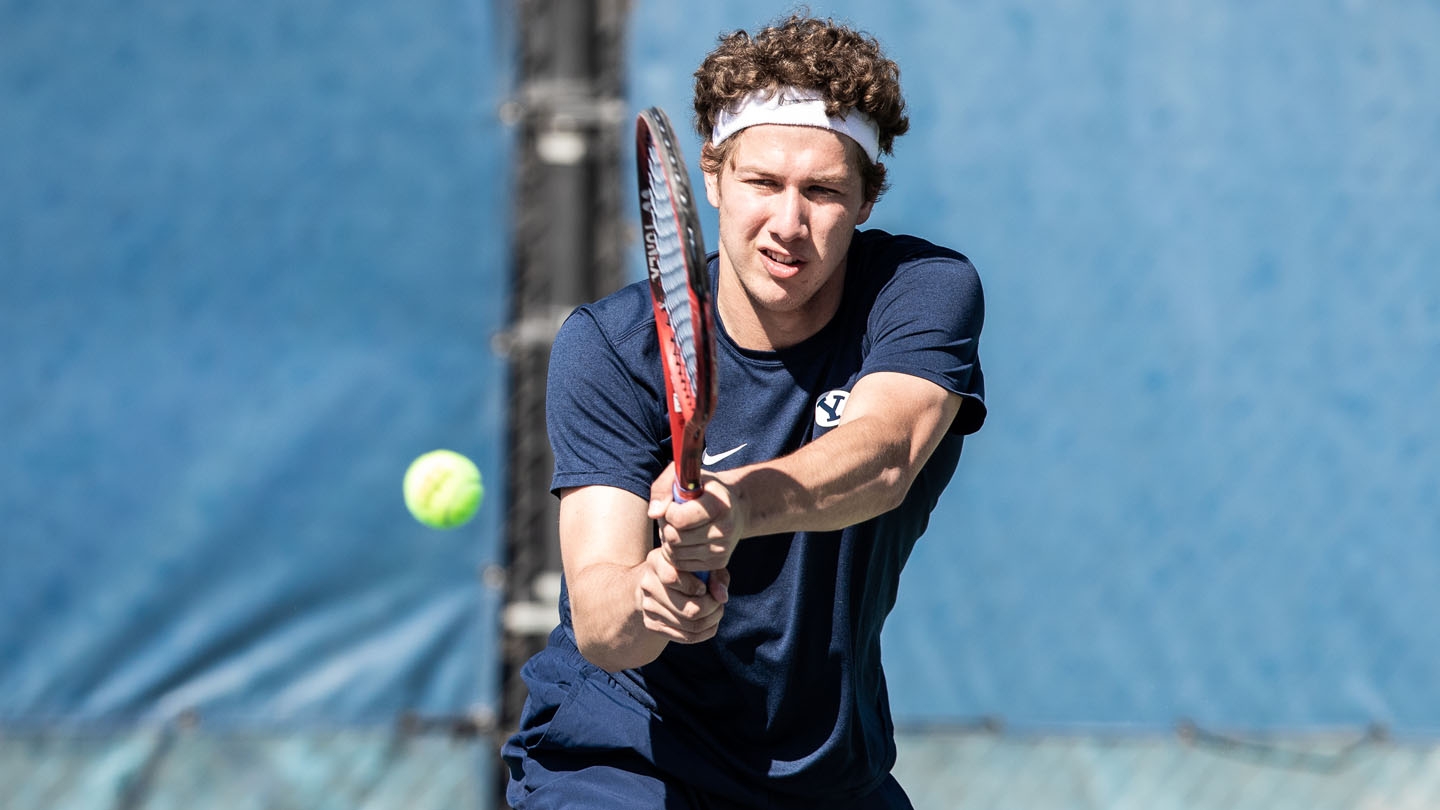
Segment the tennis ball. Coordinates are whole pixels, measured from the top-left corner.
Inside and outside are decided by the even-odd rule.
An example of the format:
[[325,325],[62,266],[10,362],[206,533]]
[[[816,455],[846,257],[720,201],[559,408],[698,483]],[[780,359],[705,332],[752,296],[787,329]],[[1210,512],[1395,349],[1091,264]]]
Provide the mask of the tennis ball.
[[480,506],[484,490],[479,470],[470,459],[454,451],[439,449],[421,455],[412,462],[405,473],[403,484],[404,500],[409,511],[421,524],[438,529],[450,529],[464,525],[472,518]]

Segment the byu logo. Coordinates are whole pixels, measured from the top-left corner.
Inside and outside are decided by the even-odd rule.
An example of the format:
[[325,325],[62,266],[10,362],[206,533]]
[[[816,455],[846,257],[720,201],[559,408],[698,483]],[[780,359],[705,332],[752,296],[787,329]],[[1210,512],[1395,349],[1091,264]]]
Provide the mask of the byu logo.
[[848,391],[837,389],[825,393],[818,399],[815,409],[815,422],[819,427],[830,428],[838,425],[849,395]]

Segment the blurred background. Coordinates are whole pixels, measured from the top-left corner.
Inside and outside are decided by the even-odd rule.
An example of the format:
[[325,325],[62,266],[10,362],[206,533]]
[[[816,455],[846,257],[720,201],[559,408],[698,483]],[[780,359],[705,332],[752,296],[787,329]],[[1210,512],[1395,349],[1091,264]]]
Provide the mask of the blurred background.
[[[704,4],[611,0],[127,2],[0,0],[0,808],[500,808],[496,749],[523,697],[513,672],[555,622],[556,558],[541,403],[549,336],[568,309],[640,277],[629,150],[634,112],[654,104],[687,121],[691,72],[721,32],[764,24],[791,7],[757,0]],[[896,771],[918,808],[1436,808],[1440,799],[1440,7],[1429,0],[1280,2],[835,1],[808,6],[875,34],[901,66],[912,118],[869,226],[919,235],[966,252],[985,281],[988,319],[982,342],[990,412],[909,566],[883,642],[901,755]],[[464,529],[428,531],[404,512],[399,480],[412,457],[440,446],[471,455],[486,476],[486,505]]]

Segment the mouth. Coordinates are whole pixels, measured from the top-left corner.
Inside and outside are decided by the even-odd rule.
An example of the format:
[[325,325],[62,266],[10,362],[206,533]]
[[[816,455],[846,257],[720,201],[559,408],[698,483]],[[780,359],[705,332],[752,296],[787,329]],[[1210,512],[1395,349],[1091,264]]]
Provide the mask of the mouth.
[[804,261],[798,257],[788,254],[769,249],[761,248],[759,252],[770,275],[779,278],[788,278],[797,274],[804,265]]

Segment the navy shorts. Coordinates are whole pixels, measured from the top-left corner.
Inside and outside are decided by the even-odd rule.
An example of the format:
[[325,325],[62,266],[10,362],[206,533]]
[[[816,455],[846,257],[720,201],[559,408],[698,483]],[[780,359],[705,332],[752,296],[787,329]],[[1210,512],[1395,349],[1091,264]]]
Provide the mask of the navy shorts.
[[[794,799],[777,803],[743,803],[695,789],[657,772],[642,760],[629,761],[611,760],[599,762],[571,762],[573,769],[551,774],[544,785],[523,787],[512,778],[506,797],[514,810],[758,810],[765,808],[794,808]],[[871,795],[844,804],[820,803],[828,810],[914,810],[907,797],[892,775]],[[560,763],[552,759],[544,767],[555,768]]]
[[914,810],[902,789],[891,775],[866,796],[837,800],[832,797],[807,799],[766,790],[764,786],[738,780],[706,757],[692,752],[688,743],[652,725],[652,715],[611,676],[583,659],[566,638],[551,637],[551,646],[527,663],[522,673],[530,690],[521,721],[521,730],[508,740],[502,750],[510,775],[506,799],[515,810],[603,809],[630,810],[793,810],[822,806],[830,810]]

